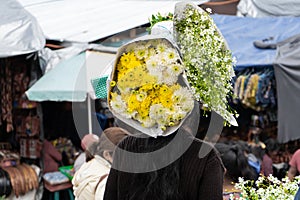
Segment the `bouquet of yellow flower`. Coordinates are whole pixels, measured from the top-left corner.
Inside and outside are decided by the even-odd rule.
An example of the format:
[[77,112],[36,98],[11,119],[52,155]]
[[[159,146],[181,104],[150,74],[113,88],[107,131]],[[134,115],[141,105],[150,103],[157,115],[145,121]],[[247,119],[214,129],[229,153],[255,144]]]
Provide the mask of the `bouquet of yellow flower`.
[[192,94],[186,84],[183,65],[178,51],[168,39],[162,38],[154,38],[149,36],[144,39],[140,38],[136,41],[130,43],[120,48],[116,58],[113,71],[110,78],[110,82],[108,99],[111,110],[116,117],[137,129],[151,136],[166,135],[170,134],[175,131],[183,120],[190,112],[193,108],[194,102]]

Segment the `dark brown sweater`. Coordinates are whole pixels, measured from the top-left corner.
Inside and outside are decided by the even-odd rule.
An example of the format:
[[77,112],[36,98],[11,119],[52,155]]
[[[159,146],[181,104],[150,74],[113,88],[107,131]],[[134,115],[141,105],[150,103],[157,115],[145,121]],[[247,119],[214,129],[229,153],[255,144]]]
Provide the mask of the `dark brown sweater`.
[[[114,162],[107,181],[104,198],[106,200],[173,200],[177,199],[184,200],[223,200],[222,193],[224,168],[217,151],[211,145],[187,135],[181,135],[180,142],[171,146],[167,151],[159,152],[155,155],[143,154],[142,159],[130,156],[126,156],[123,151],[115,150]],[[174,136],[170,136],[144,139],[144,138],[128,137],[119,144],[119,148],[132,152],[152,152],[160,149],[173,140]],[[180,157],[170,164],[162,168],[159,167],[163,163],[168,158],[177,153],[182,152]],[[206,148],[211,150],[199,159],[199,151],[202,146]],[[159,169],[152,172],[153,166],[158,166]],[[148,168],[150,172],[142,172]],[[133,168],[133,172],[127,170]],[[171,170],[175,168],[179,170]],[[141,168],[136,166],[142,166]]]

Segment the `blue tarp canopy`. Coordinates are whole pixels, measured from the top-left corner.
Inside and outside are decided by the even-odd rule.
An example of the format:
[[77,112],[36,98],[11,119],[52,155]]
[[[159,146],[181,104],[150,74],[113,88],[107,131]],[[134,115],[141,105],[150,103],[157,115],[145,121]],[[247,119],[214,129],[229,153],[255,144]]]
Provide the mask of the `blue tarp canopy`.
[[226,40],[229,46],[237,60],[236,67],[236,71],[250,66],[272,66],[275,59],[276,53],[276,49],[259,49],[254,46],[253,42],[257,40],[261,40],[272,37],[274,42],[279,42],[284,40],[299,33],[300,33],[300,17],[282,17],[284,16],[272,17],[257,18],[247,17],[242,17],[226,15],[220,15],[214,14],[212,17]]

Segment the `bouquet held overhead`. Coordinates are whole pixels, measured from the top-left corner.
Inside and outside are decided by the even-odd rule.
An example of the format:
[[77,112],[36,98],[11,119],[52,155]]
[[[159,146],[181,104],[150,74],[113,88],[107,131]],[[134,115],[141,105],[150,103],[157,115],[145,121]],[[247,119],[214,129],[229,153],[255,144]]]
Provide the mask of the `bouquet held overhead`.
[[237,125],[235,118],[233,117],[235,113],[229,106],[226,99],[232,94],[232,89],[231,80],[234,75],[233,65],[234,61],[228,48],[225,40],[217,28],[209,14],[193,3],[182,2],[176,4],[173,18],[164,18],[170,20],[152,24],[151,34],[136,39],[120,47],[117,53],[112,72],[108,81],[108,99],[109,107],[112,112],[117,118],[141,132],[153,137],[162,136],[166,136],[176,131],[188,116],[194,108],[194,101],[200,101],[203,110],[214,111],[224,118],[225,123],[233,125]]

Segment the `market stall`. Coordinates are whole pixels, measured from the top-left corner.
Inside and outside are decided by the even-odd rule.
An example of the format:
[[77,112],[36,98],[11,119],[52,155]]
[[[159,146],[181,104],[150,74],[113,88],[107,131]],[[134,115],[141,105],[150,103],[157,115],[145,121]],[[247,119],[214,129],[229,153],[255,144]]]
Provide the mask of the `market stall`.
[[[90,99],[105,98],[106,96],[106,82],[107,76],[110,70],[110,64],[115,54],[102,53],[90,51],[86,51],[61,62],[53,69],[47,73],[35,84],[28,90],[25,92],[29,100],[40,102],[45,101],[52,101],[87,102],[88,115],[82,115],[82,112],[73,105],[73,114],[77,130],[81,130],[81,126],[86,127],[84,118],[88,118],[88,129],[78,133],[81,138],[87,133],[100,133],[99,127],[96,123],[93,130],[92,123],[92,119],[97,117],[91,113],[95,113],[95,106],[91,106],[92,100]],[[95,93],[96,89],[100,93]]]
[[45,43],[45,38],[41,29],[35,18],[16,1],[2,2],[0,6],[1,14],[0,21],[1,37],[0,41],[1,45],[0,50],[0,77],[1,88],[0,93],[2,98],[0,103],[1,111],[0,125],[1,143],[0,169],[2,174],[1,181],[1,196],[4,195],[10,199],[20,198],[27,199],[39,198],[38,188],[40,187],[40,173],[41,169],[40,156],[40,140],[42,136],[40,129],[39,110],[39,106],[34,102],[29,101],[23,93],[41,76],[41,72],[39,68],[38,51],[44,47]]
[[[276,46],[287,39],[299,34],[300,26],[300,18],[292,16],[260,17],[255,18],[251,17],[243,17],[223,15],[212,15],[212,17],[226,39],[230,49],[232,50],[233,55],[236,59],[236,65],[235,70],[237,75],[234,81],[236,98],[232,101],[240,108],[247,108],[250,114],[246,117],[241,116],[242,121],[238,120],[240,122],[247,120],[249,126],[258,126],[263,129],[267,128],[267,124],[274,124],[273,128],[267,129],[267,136],[270,137],[277,135],[278,139],[281,143],[286,143],[292,140],[300,139],[295,127],[298,123],[293,123],[289,118],[297,119],[300,112],[295,110],[300,107],[293,102],[293,112],[289,112],[288,117],[283,112],[282,105],[277,111],[278,102],[281,102],[284,97],[278,93],[277,87],[283,87],[282,80],[278,82],[277,78],[281,78],[274,71],[274,64],[279,57],[283,56]],[[285,81],[292,80],[293,78],[285,76]],[[297,72],[293,71],[290,76],[296,76]],[[290,49],[289,53],[292,54],[297,50]],[[241,88],[241,83],[246,83]],[[257,82],[259,87],[254,86]],[[252,89],[252,93],[248,92]]]

